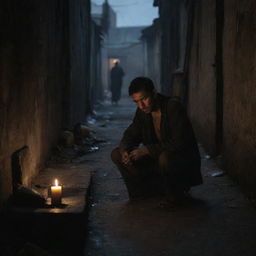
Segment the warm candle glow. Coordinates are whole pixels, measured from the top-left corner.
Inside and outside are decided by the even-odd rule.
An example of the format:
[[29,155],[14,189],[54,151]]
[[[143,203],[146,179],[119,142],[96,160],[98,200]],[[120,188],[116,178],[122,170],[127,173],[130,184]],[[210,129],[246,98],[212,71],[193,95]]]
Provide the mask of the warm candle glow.
[[51,201],[52,205],[57,205],[61,204],[62,194],[62,185],[61,187],[58,183],[58,181],[59,180],[55,179],[55,186],[51,186]]

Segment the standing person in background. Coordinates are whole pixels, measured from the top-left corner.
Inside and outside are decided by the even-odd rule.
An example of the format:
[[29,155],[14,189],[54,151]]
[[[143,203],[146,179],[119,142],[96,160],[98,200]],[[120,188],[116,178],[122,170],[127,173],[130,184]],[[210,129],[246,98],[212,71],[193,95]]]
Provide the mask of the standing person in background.
[[111,86],[112,100],[112,104],[118,104],[119,99],[120,101],[121,95],[122,81],[123,77],[125,74],[122,68],[120,67],[118,62],[115,62],[114,66],[111,70],[110,76],[111,80]]

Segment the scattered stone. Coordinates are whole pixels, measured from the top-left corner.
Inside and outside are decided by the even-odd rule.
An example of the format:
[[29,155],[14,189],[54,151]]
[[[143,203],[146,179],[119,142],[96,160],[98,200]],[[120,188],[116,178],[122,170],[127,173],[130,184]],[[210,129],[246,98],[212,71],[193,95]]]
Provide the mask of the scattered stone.
[[99,148],[98,146],[92,146],[88,148],[87,151],[87,152],[91,153],[96,151],[100,149]]
[[91,132],[91,129],[88,127],[84,125],[81,125],[80,128],[80,133],[81,137],[85,138],[90,136]]

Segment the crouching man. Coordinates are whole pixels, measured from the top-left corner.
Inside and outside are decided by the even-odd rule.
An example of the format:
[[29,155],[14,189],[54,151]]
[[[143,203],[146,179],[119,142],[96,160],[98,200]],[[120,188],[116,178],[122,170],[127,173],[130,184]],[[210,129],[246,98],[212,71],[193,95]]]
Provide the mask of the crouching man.
[[167,97],[157,93],[151,80],[145,77],[137,77],[131,83],[129,87],[129,95],[137,106],[137,109],[133,121],[125,131],[121,140],[119,147],[114,149],[111,154],[112,160],[117,166],[122,176],[127,187],[130,199],[136,199],[159,195],[165,195],[169,202],[175,202],[183,197],[186,192],[193,186],[201,184],[202,180],[200,169],[200,156],[197,144],[191,124],[188,118],[184,107],[178,100]]

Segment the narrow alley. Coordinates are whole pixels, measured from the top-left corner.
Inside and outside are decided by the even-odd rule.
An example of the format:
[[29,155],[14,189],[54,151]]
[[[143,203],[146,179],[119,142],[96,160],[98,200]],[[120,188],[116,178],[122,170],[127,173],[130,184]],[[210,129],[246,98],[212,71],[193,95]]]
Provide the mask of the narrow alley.
[[[0,256],[219,256],[256,256],[256,121],[255,117],[256,99],[255,79],[256,75],[256,0],[216,0],[2,0],[0,8],[0,26],[2,35],[0,45]],[[112,150],[119,146],[112,155]]]
[[149,256],[182,256],[192,255],[197,256],[201,255],[214,256],[218,255],[227,256],[251,256],[256,254],[255,238],[256,234],[256,224],[255,209],[248,200],[241,192],[237,184],[233,183],[227,175],[218,175],[222,171],[217,165],[215,160],[210,158],[202,150],[202,171],[204,178],[204,184],[193,188],[191,192],[192,199],[188,204],[174,209],[162,209],[159,205],[159,198],[155,198],[133,202],[129,202],[127,192],[123,181],[117,169],[111,161],[110,154],[113,149],[119,142],[123,131],[131,121],[132,115],[135,109],[130,99],[126,98],[121,101],[119,106],[106,105],[98,110],[99,120],[94,130],[109,142],[99,151],[87,156],[91,167],[95,172],[93,177],[91,205],[88,224],[89,229],[86,247],[86,256]]

